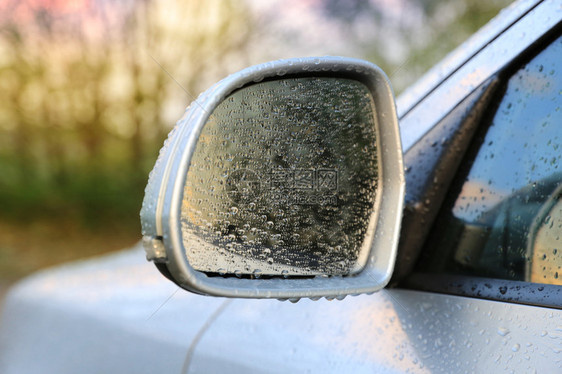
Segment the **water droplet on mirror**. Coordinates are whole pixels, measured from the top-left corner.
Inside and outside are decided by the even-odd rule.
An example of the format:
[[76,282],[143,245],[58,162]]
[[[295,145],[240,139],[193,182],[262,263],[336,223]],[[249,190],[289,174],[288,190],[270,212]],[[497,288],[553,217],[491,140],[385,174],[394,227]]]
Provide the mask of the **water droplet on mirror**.
[[[252,275],[252,270],[259,266],[252,259],[263,261],[262,273],[284,276],[284,263],[303,273],[347,274],[356,266],[366,233],[362,230],[376,200],[377,161],[376,132],[371,119],[372,97],[366,88],[351,82],[320,78],[300,79],[284,78],[276,81],[260,83],[238,91],[222,103],[213,113],[213,118],[203,128],[201,137],[214,139],[219,147],[210,147],[203,142],[194,154],[183,196],[182,221],[188,226],[182,228],[184,243],[191,243],[199,236],[206,258],[196,252],[189,259],[194,266],[197,258],[201,269],[213,272],[226,260],[230,269],[240,269],[243,275]],[[366,110],[360,114],[352,103],[360,102]],[[217,223],[210,213],[225,221]],[[206,219],[213,227],[199,224]],[[286,99],[275,101],[280,95],[288,95]],[[277,267],[270,267],[270,258]],[[192,209],[203,213],[196,216]],[[223,140],[228,148],[220,147]],[[318,203],[310,205],[307,200]]]

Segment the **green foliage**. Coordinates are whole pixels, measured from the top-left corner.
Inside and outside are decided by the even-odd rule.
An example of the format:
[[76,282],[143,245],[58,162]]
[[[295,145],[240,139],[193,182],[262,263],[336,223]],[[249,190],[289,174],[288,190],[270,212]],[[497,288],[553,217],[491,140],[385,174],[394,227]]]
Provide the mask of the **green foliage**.
[[[138,215],[148,174],[166,135],[187,104],[209,79],[199,73],[206,64],[242,52],[249,29],[243,21],[244,8],[227,2],[172,1],[138,2],[134,8],[111,2],[94,9],[86,6],[74,8],[63,4],[45,2],[45,6],[24,2],[0,7],[3,14],[0,20],[0,160],[0,217],[14,220],[47,219],[70,219],[88,226],[115,224],[138,227]],[[208,68],[206,73],[213,72],[212,80],[226,74],[218,68]]]

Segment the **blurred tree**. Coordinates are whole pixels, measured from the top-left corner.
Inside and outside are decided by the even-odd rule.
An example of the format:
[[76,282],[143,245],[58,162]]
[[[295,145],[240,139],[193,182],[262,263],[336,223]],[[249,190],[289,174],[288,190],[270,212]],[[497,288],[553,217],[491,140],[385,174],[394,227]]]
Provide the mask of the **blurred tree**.
[[319,11],[338,22],[343,32],[358,45],[365,59],[375,62],[390,75],[396,92],[400,92],[457,46],[467,39],[511,2],[511,0],[469,0],[459,1],[437,0],[324,0]]
[[136,226],[146,178],[169,127],[180,116],[186,104],[194,99],[193,94],[230,71],[229,60],[242,59],[252,24],[243,5],[233,1],[106,1],[84,0],[70,2],[25,0],[0,3],[0,87],[4,98],[0,103],[0,217],[16,218],[52,217],[82,221],[87,224],[114,222]]
[[[339,0],[307,1],[211,0],[2,0],[0,9],[0,237],[23,241],[16,250],[0,241],[0,275],[6,273],[2,263],[33,264],[28,260],[21,262],[22,249],[34,247],[39,251],[45,248],[56,250],[72,237],[75,243],[68,246],[68,254],[78,250],[91,254],[108,248],[108,233],[135,238],[139,235],[138,216],[146,179],[171,124],[180,117],[185,106],[197,94],[228,73],[264,60],[315,54],[349,55],[374,61],[390,74],[398,92],[499,11],[508,0],[469,0],[454,2],[439,0]],[[73,235],[81,229],[97,227],[104,232],[104,241],[93,240],[99,236]],[[33,252],[40,261],[52,261],[53,256]],[[57,230],[44,232],[44,223],[50,223]]]

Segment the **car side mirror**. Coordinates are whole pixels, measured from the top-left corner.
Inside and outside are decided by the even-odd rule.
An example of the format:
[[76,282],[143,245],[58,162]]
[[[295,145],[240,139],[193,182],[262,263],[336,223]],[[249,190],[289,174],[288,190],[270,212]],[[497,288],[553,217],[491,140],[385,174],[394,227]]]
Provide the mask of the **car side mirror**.
[[203,93],[187,110],[170,134],[150,175],[141,212],[143,235],[148,260],[154,261],[162,272],[184,289],[203,294],[232,297],[296,299],[301,298],[337,297],[377,291],[388,283],[394,266],[404,193],[402,154],[394,97],[387,77],[376,65],[360,60],[336,57],[281,60],[251,67],[230,76]]

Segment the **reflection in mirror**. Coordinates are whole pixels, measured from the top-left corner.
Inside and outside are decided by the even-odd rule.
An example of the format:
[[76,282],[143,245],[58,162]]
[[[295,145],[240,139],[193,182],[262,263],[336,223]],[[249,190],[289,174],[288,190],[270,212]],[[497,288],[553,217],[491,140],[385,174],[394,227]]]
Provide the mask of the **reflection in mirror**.
[[531,229],[527,251],[528,260],[526,270],[526,281],[549,284],[562,285],[562,249],[561,245],[562,227],[562,184],[546,202],[536,218]]
[[342,275],[358,272],[366,263],[374,231],[379,173],[375,112],[373,99],[367,87],[358,81],[339,78],[310,77],[282,79],[257,83],[234,92],[217,107],[202,130],[189,167],[183,194],[181,218],[183,244],[190,264],[196,270],[227,275],[259,277],[265,276]]

